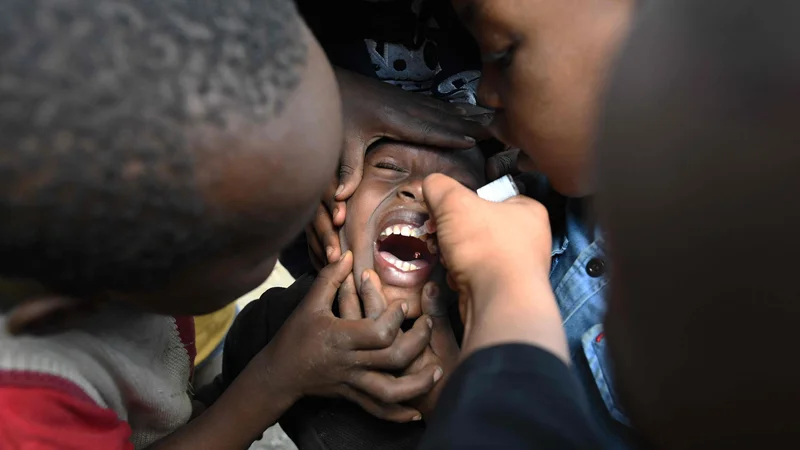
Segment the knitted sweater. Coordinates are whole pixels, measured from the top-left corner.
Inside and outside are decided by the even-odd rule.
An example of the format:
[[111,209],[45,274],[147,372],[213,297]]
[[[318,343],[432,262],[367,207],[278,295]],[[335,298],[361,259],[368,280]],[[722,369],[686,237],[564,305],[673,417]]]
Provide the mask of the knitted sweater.
[[[124,431],[114,436],[130,435],[130,443],[123,442],[113,448],[144,448],[188,422],[192,409],[188,390],[194,356],[194,331],[192,318],[176,318],[146,313],[119,304],[107,306],[68,331],[44,336],[9,336],[5,329],[6,315],[0,315],[0,448],[12,444],[33,444],[32,448],[52,448],[46,445],[36,445],[39,439],[45,441],[51,429],[71,438],[86,435],[86,444],[80,445],[81,437],[71,445],[86,448],[99,448],[100,444],[95,440],[105,428],[101,430],[112,411]],[[27,410],[29,403],[36,406],[33,412]],[[82,430],[68,430],[71,424]],[[68,417],[74,413],[82,418]]]

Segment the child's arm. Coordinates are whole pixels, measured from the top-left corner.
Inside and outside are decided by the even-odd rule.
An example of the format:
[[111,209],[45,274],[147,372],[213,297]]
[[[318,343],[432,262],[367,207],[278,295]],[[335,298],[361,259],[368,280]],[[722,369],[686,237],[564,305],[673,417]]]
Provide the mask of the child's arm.
[[227,335],[224,345],[223,360],[221,373],[208,385],[203,386],[196,391],[194,399],[208,407],[214,403],[231,384],[244,370],[251,360],[273,340],[279,330],[306,296],[310,290],[315,277],[305,275],[300,277],[287,288],[277,287],[269,289],[258,299],[249,303],[237,316]]
[[[156,444],[151,448],[234,449],[245,448],[278,419],[295,401],[304,396],[344,397],[357,403],[374,415],[396,421],[418,420],[419,411],[398,404],[429,391],[434,383],[434,373],[439,368],[432,366],[413,375],[395,377],[376,370],[396,370],[407,366],[429,343],[430,331],[425,320],[418,321],[413,330],[398,335],[407,307],[396,302],[376,319],[347,320],[336,318],[330,310],[338,288],[352,269],[352,255],[349,251],[340,261],[324,268],[306,297],[272,340],[248,365],[219,399],[196,419]],[[368,298],[383,295],[370,283],[363,283],[361,295]]]

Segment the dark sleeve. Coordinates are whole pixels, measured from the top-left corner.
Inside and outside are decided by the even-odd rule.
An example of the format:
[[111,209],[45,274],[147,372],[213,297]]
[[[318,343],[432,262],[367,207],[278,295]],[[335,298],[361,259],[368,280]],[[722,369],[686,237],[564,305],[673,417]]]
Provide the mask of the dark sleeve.
[[268,290],[257,300],[251,302],[238,314],[228,333],[224,343],[222,373],[210,384],[199,389],[194,398],[209,407],[245,368],[252,358],[256,356],[272,339],[285,321],[303,299],[313,283],[314,277],[309,274],[299,277],[289,288],[273,288]]
[[602,448],[601,442],[589,416],[587,404],[576,381],[567,366],[555,356],[539,348],[521,344],[508,344],[480,350],[463,362],[450,379],[439,401],[420,448],[435,450],[454,448],[553,449],[587,449]]
[[314,271],[309,253],[309,249],[305,232],[303,232],[287,247],[283,249],[279,255],[279,261],[294,278],[298,279],[304,274]]

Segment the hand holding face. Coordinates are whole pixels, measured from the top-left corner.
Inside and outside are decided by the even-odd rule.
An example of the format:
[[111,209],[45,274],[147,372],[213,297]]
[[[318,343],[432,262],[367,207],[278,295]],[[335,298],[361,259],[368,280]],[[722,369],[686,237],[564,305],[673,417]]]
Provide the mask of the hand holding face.
[[[277,384],[295,400],[305,396],[343,397],[358,404],[371,414],[390,421],[403,422],[420,419],[418,410],[398,404],[429,392],[442,370],[436,366],[430,366],[413,374],[395,377],[387,372],[402,370],[426,348],[430,340],[430,328],[425,321],[404,333],[399,332],[408,305],[397,302],[366,318],[336,318],[331,310],[336,292],[346,279],[352,280],[352,252],[346,252],[339,261],[324,268],[303,300],[267,347],[256,357],[260,365],[271,372],[270,381]],[[370,282],[363,282],[360,294],[369,304],[385,303],[379,288]]]
[[313,251],[312,259],[330,262],[337,260],[340,255],[339,239],[334,227],[342,226],[346,214],[345,201],[354,193],[362,178],[364,159],[367,148],[382,137],[421,145],[457,149],[466,149],[475,145],[476,139],[488,138],[488,132],[476,117],[476,110],[482,113],[486,110],[466,105],[456,105],[415,93],[406,92],[400,88],[346,70],[336,69],[336,74],[340,89],[343,106],[344,132],[344,143],[339,178],[333,181],[318,212],[307,232],[308,241]]

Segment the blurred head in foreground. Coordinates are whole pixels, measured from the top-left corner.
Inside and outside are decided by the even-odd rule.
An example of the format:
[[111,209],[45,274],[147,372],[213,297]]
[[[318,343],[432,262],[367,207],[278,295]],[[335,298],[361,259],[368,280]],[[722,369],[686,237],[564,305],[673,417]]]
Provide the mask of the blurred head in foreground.
[[127,301],[147,310],[167,314],[202,314],[220,308],[263,282],[274,265],[278,251],[305,225],[337,166],[341,141],[340,104],[335,80],[326,58],[289,0],[205,2],[200,6],[178,0],[102,2],[90,0],[12,0],[5,2],[0,24],[0,139],[3,149],[0,155],[0,274],[7,280],[36,281],[39,293],[18,300],[17,329],[36,328],[36,323],[57,323],[74,311],[108,299]]
[[793,2],[770,4],[739,0],[679,1],[648,4],[627,45],[611,85],[599,148],[600,205],[615,268],[607,322],[607,334],[616,371],[616,384],[635,426],[658,448],[778,448],[800,439],[800,416],[796,413],[800,397],[800,366],[795,363],[797,328],[800,317],[800,286],[796,281],[800,245],[793,235],[800,226],[799,128],[796,123],[800,113],[800,29],[796,25],[800,4]]

